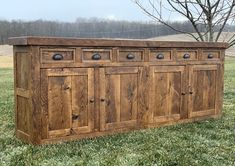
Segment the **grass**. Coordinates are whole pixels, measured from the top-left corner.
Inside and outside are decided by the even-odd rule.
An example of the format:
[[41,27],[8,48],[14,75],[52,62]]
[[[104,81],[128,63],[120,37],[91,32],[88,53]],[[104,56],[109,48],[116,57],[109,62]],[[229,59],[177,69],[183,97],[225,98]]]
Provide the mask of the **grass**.
[[235,59],[226,59],[224,106],[224,115],[221,119],[215,120],[211,119],[195,123],[183,124],[166,127],[136,131],[129,133],[110,136],[101,137],[93,139],[83,140],[53,145],[39,146],[35,146],[25,144],[15,138],[14,133],[13,90],[13,72],[11,68],[0,68],[0,158],[0,165],[20,165],[48,165],[52,166],[73,165],[128,165],[159,165],[172,166],[181,165],[185,166],[192,165],[204,165],[223,166],[235,165]]

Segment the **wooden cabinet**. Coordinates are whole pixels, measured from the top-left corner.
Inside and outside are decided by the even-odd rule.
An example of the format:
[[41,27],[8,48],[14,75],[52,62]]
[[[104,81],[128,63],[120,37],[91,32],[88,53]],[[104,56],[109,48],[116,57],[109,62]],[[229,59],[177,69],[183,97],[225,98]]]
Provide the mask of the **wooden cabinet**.
[[224,52],[228,45],[224,43],[169,42],[161,42],[145,40],[78,39],[66,38],[21,37],[9,39],[14,46],[15,94],[16,136],[24,141],[34,144],[42,144],[99,136],[127,131],[177,123],[190,122],[207,118],[216,118],[221,116],[221,112],[223,100],[223,78]]

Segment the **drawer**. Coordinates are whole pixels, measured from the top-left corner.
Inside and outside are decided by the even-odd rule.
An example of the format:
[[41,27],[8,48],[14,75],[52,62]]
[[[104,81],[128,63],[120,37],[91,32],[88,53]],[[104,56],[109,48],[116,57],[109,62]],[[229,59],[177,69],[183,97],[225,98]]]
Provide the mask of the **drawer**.
[[196,50],[179,50],[176,52],[176,56],[177,60],[183,61],[194,60],[198,60],[198,51]]
[[202,51],[202,60],[219,60],[220,58],[220,51],[218,51],[212,50],[214,51],[210,50],[212,51],[208,50],[204,50],[206,51]]
[[144,61],[144,50],[130,49],[122,49],[118,51],[118,61],[121,62],[139,62]]
[[111,49],[82,49],[82,61],[85,62],[111,62],[112,60],[112,53]]
[[74,62],[75,58],[75,49],[66,49],[68,48],[64,49],[60,48],[46,49],[42,48],[44,49],[41,49],[41,63],[59,63]]
[[66,49],[60,48],[46,49],[42,48],[44,49],[41,49],[41,63],[59,63],[70,62],[70,63],[75,61],[75,49],[70,49],[64,48]]
[[172,51],[170,50],[151,50],[150,52],[150,56],[149,61],[171,61],[172,59]]

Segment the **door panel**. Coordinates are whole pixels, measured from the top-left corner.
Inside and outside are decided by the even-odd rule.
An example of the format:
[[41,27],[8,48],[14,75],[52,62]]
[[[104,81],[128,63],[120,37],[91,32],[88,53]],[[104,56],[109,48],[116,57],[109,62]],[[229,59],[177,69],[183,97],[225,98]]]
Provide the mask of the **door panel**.
[[49,77],[48,80],[48,107],[49,113],[48,111],[49,117],[49,130],[54,130],[65,129],[70,128],[71,122],[71,117],[70,119],[71,113],[71,91],[66,87],[71,87],[71,82],[70,77],[66,77],[62,76],[60,77]]
[[83,133],[91,132],[94,127],[94,104],[93,100],[94,96],[94,73],[93,69],[48,69],[42,71],[42,74],[45,79],[42,79],[42,88],[41,86],[42,97],[43,119],[47,119],[43,121],[42,132],[43,138],[48,138],[64,136],[76,134]]
[[101,131],[113,129],[117,128],[121,128],[136,127],[137,123],[138,102],[138,98],[139,68],[137,67],[118,67],[114,68],[100,68],[100,80],[102,81],[100,84],[100,97],[101,101],[100,104],[100,112],[101,110],[100,119],[100,125]]
[[218,72],[218,66],[216,65],[195,65],[191,67],[190,66],[189,77],[189,117],[193,117],[211,115],[215,114],[216,104],[216,91],[218,84],[217,78]]
[[150,121],[153,123],[162,122],[184,118],[185,112],[185,93],[185,86],[186,82],[185,75],[185,67],[183,66],[155,66],[150,68],[151,83],[150,98],[150,105],[151,117]]

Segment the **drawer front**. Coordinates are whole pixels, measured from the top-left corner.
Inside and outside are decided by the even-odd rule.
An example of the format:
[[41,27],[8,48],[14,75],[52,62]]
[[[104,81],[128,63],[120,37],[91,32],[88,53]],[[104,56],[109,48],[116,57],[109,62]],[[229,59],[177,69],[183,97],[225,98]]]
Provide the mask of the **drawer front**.
[[119,50],[118,57],[118,61],[121,62],[139,62],[144,61],[144,50],[128,49],[121,49],[123,50]]
[[52,49],[41,49],[41,63],[59,63],[70,62],[70,63],[75,61],[75,49],[70,49],[54,48]]
[[170,50],[151,50],[150,54],[150,58],[149,59],[151,62],[156,61],[171,61],[172,59],[172,51]]
[[183,61],[198,60],[198,51],[194,50],[179,50],[178,52],[177,50],[176,56],[177,60]]
[[112,60],[112,53],[111,49],[83,49],[82,52],[82,61],[85,62],[111,62]]
[[209,61],[214,60],[219,60],[220,58],[220,51],[214,51],[216,50],[211,51],[213,50],[209,51],[211,50],[205,50],[207,51],[203,51],[202,54],[202,60],[211,60]]

